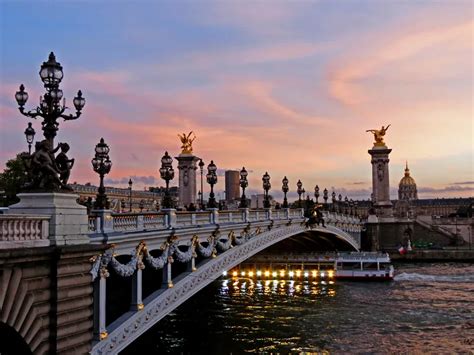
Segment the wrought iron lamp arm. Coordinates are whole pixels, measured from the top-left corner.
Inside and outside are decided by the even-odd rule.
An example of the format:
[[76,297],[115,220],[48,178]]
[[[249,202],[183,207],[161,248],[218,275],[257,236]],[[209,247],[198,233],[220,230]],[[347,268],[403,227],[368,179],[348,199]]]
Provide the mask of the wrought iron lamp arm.
[[[74,120],[80,117],[81,116],[81,112],[80,111],[76,111],[76,115],[71,114],[67,115],[61,114],[58,116],[62,118],[66,121],[69,120]],[[64,111],[65,107],[62,111],[63,113]]]
[[43,117],[41,111],[40,113],[40,108],[38,107],[34,110],[33,110],[26,112],[25,111],[24,107],[19,107],[19,110],[21,114],[27,117],[34,118],[36,119],[37,116],[39,116]]

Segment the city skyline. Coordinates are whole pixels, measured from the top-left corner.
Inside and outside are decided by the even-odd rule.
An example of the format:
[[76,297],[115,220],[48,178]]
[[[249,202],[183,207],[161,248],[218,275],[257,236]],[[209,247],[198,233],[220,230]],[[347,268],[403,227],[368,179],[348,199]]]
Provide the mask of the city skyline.
[[[177,134],[193,130],[197,136],[193,152],[208,164],[212,158],[220,170],[246,167],[249,171],[249,190],[261,190],[261,177],[266,170],[272,176],[272,191],[280,190],[282,176],[288,176],[292,193],[299,178],[312,196],[315,184],[355,197],[368,198],[372,188],[369,150],[374,138],[364,130],[391,124],[385,140],[391,150],[390,177],[393,197],[407,161],[418,186],[419,198],[473,196],[473,87],[473,19],[472,4],[468,1],[410,3],[406,2],[278,2],[270,7],[259,1],[248,7],[216,2],[144,3],[148,6],[135,6],[130,2],[119,2],[120,6],[111,7],[112,2],[57,2],[48,11],[48,17],[35,16],[45,3],[5,2],[0,3],[1,15],[0,115],[2,132],[0,160],[2,164],[27,148],[23,133],[29,121],[20,116],[14,97],[19,85],[24,84],[31,98],[25,107],[34,107],[42,90],[37,70],[52,50],[64,68],[63,91],[70,104],[79,87],[87,100],[83,115],[76,121],[60,123],[57,141],[69,141],[76,164],[69,181],[99,183],[90,163],[95,145],[102,136],[110,146],[113,165],[108,181],[124,187],[132,176],[138,188],[163,184],[158,172],[160,158],[166,149],[174,157],[180,152]],[[40,121],[33,121],[37,139],[42,136]],[[216,191],[223,191],[225,180],[221,176]]]

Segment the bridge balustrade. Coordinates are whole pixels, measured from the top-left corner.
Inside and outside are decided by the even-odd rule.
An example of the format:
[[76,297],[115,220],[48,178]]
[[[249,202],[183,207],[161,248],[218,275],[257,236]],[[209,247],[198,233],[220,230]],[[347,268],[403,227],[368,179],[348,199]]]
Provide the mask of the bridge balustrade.
[[143,215],[143,220],[144,228],[147,229],[154,229],[163,228],[165,225],[165,219],[163,214],[157,213],[148,213]]
[[34,216],[12,215],[0,215],[0,249],[24,247],[43,246],[50,246],[49,235],[49,226],[50,216]]
[[113,219],[113,227],[114,231],[122,231],[133,230],[144,229],[143,224],[143,215],[135,214],[118,214],[116,215],[112,215]]
[[237,223],[300,218],[304,217],[302,209],[288,210],[251,210],[247,209],[237,210],[228,210],[220,211],[213,209],[206,211],[184,211],[167,210],[158,213],[154,212],[136,213],[112,213],[112,211],[102,210],[92,211],[92,215],[89,218],[89,232],[94,233],[106,232],[103,227],[107,225],[107,232],[126,232],[157,229],[208,225],[208,224],[231,223]]

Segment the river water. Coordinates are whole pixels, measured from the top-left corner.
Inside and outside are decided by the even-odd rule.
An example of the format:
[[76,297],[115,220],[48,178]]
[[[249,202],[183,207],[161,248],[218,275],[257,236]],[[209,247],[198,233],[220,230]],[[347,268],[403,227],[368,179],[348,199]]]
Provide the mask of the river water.
[[181,353],[224,354],[325,352],[333,354],[364,353],[376,354],[399,353],[427,353],[440,354],[449,353],[474,354],[474,265],[458,263],[438,263],[434,264],[395,264],[396,276],[393,282],[370,283],[344,281],[328,282],[298,281],[258,281],[242,278],[215,281],[160,322],[125,350],[122,354],[134,354],[142,352],[170,354]]

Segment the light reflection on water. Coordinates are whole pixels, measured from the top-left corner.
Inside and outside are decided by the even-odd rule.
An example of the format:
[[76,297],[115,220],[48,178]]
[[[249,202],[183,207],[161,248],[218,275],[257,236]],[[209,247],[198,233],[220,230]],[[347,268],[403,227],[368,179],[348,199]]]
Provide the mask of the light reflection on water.
[[[219,293],[221,296],[236,297],[241,296],[272,295],[289,296],[289,297],[305,295],[326,295],[333,298],[336,294],[336,287],[334,281],[306,281],[284,280],[257,280],[245,278],[234,278],[232,279],[224,279],[220,281]],[[229,283],[232,283],[232,287],[229,287]]]
[[328,352],[337,354],[358,353],[384,354],[389,353],[454,353],[469,354],[474,352],[474,264],[422,264],[397,266],[399,281],[377,283],[282,280],[258,280],[246,278],[234,278],[216,281],[188,301],[154,327],[123,353],[134,354],[155,349],[161,353],[175,353],[238,354],[252,352],[262,353]]

